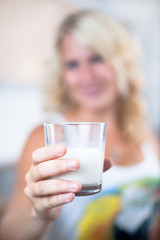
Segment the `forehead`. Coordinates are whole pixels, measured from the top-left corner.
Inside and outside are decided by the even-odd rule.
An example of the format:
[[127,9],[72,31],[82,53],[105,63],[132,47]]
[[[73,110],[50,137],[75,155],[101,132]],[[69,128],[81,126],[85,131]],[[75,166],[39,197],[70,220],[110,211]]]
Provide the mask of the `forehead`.
[[63,59],[68,60],[66,59],[77,58],[75,59],[85,57],[92,55],[94,52],[94,51],[84,46],[78,42],[75,38],[75,37],[70,34],[67,34],[63,39],[60,46],[60,54],[62,58]]

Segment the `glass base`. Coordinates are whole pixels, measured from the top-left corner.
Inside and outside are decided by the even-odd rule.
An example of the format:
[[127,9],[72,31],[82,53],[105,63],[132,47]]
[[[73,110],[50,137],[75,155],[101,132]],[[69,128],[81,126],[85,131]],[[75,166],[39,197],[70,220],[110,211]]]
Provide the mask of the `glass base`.
[[82,187],[80,191],[76,193],[75,192],[75,196],[86,196],[95,194],[100,192],[101,190],[101,188],[102,184],[101,183],[92,185],[91,184],[89,185],[82,185]]

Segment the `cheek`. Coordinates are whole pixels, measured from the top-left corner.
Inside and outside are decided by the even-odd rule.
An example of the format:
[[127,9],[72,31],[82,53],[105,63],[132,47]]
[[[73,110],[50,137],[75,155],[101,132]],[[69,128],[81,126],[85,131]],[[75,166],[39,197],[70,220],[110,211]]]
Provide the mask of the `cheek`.
[[67,72],[64,72],[62,76],[64,81],[64,83],[68,89],[72,89],[76,88],[77,84],[78,81],[75,73],[69,71],[65,71]]
[[114,71],[114,70],[109,66],[104,64],[96,68],[97,79],[101,79],[101,80],[104,84],[104,90],[107,91],[107,94],[110,94],[114,96],[114,97],[118,95],[118,87],[116,77]]
[[108,66],[104,65],[106,64],[102,64],[95,67],[95,74],[97,77],[98,78],[103,79],[108,82],[115,81],[115,78],[113,70]]

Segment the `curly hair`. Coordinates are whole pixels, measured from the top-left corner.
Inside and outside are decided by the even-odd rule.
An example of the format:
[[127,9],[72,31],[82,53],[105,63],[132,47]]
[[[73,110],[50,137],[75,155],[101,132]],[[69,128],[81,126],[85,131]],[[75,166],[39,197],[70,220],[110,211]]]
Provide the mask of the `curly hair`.
[[74,107],[73,101],[71,101],[63,83],[61,76],[60,57],[59,53],[61,42],[66,34],[71,34],[83,45],[93,50],[102,56],[105,61],[112,67],[116,76],[117,83],[119,90],[119,94],[117,104],[117,119],[120,127],[127,138],[139,142],[143,140],[147,135],[148,124],[146,120],[146,109],[144,101],[141,97],[142,93],[144,80],[139,65],[139,45],[135,40],[121,24],[112,20],[105,15],[96,11],[88,10],[81,10],[67,16],[67,17],[60,26],[58,32],[55,44],[54,58],[50,66],[49,75],[45,78],[44,90],[45,96],[44,109],[51,111],[58,111],[62,113]]

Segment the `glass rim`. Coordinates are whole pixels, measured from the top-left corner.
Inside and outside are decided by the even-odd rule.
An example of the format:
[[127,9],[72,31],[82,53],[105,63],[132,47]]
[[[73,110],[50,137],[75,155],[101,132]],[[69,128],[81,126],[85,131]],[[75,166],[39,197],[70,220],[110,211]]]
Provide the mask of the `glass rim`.
[[57,125],[55,124],[60,125],[101,125],[102,124],[107,125],[107,123],[105,122],[68,122],[70,121],[66,122],[67,121],[63,122],[55,122],[47,121],[43,123],[45,124],[43,125]]

